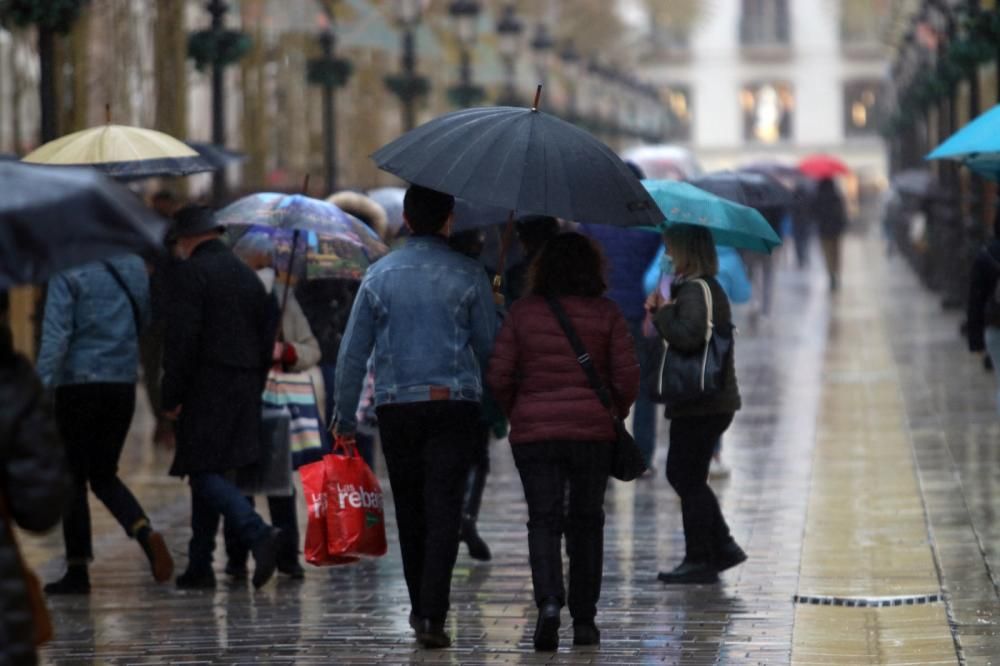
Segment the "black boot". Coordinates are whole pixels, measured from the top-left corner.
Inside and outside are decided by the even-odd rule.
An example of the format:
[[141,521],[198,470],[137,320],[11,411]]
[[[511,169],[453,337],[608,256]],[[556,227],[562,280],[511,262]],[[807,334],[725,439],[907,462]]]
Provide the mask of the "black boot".
[[558,650],[561,606],[557,598],[548,597],[540,606],[533,638],[534,647],[536,651],[554,651]]
[[480,462],[471,466],[467,482],[466,491],[463,501],[463,515],[460,532],[460,540],[466,543],[471,558],[485,562],[491,560],[491,552],[489,547],[479,534],[477,528],[478,515],[485,486],[486,474],[486,469]]
[[574,620],[573,625],[574,637],[573,644],[579,646],[600,645],[600,632],[593,620],[580,621]]
[[265,536],[254,544],[251,549],[255,562],[255,568],[252,579],[253,586],[259,589],[272,578],[276,570],[278,545],[281,538],[281,531],[272,527]]
[[65,575],[60,579],[51,583],[46,584],[44,588],[45,593],[49,595],[84,594],[89,594],[90,590],[90,586],[87,565],[83,564],[72,564],[67,567]]

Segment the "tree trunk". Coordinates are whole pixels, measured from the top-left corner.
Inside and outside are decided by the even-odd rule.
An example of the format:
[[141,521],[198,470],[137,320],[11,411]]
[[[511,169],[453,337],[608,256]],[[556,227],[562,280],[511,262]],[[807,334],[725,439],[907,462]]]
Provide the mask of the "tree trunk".
[[55,77],[55,35],[53,31],[39,27],[38,32],[38,47],[40,62],[40,83],[39,87],[41,119],[40,132],[40,143],[45,143],[58,137]]

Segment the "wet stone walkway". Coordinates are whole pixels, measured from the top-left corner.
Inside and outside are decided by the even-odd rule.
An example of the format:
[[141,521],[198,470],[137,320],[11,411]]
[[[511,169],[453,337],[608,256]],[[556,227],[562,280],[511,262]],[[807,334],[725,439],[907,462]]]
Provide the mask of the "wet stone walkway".
[[[216,566],[220,584],[215,592],[184,591],[152,583],[138,547],[127,540],[102,507],[94,506],[96,560],[91,567],[93,591],[89,597],[51,599],[58,636],[42,653],[46,664],[200,663],[337,664],[455,663],[746,664],[825,663],[989,663],[1000,651],[996,633],[1000,527],[993,508],[1000,430],[991,377],[961,347],[957,314],[945,313],[899,261],[887,263],[874,242],[852,239],[847,247],[844,289],[831,298],[820,270],[801,272],[781,264],[772,316],[753,320],[743,311],[737,356],[744,406],[725,439],[725,458],[734,470],[731,478],[713,482],[735,535],[751,558],[712,586],[663,587],[655,573],[674,565],[684,553],[679,504],[662,474],[668,442],[663,422],[654,477],[629,484],[611,482],[607,496],[605,577],[598,618],[603,640],[600,648],[573,648],[567,612],[557,654],[535,654],[530,647],[533,622],[523,496],[507,443],[497,441],[479,528],[495,553],[492,563],[473,562],[462,548],[454,576],[449,630],[456,638],[452,650],[419,650],[407,624],[408,603],[389,506],[390,554],[377,561],[330,569],[308,568],[305,581],[278,580],[259,591],[225,582],[221,538]],[[162,531],[182,569],[189,532],[187,487],[165,475],[170,455],[152,448],[148,413],[139,412],[122,465],[124,474]],[[873,608],[795,604],[795,596],[866,599],[943,593],[943,600],[914,606]],[[62,572],[61,537],[25,537],[28,558],[49,581]]]

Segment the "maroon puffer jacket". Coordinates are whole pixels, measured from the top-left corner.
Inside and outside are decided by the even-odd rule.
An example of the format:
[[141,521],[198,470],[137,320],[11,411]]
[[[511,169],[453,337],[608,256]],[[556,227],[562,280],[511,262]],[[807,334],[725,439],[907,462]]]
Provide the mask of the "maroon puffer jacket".
[[[547,440],[613,441],[616,436],[612,418],[590,385],[566,336],[544,298],[529,295],[513,305],[497,337],[487,376],[487,382],[494,396],[511,421],[510,443],[515,444]],[[627,325],[616,304],[607,298],[566,297],[560,300],[606,386],[610,387],[621,417],[626,416],[638,393],[640,374],[633,343]]]

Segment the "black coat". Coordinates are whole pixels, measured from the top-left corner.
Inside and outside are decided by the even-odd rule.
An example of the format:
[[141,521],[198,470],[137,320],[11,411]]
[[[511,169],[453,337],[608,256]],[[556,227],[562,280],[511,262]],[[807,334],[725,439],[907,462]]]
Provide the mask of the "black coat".
[[164,412],[182,406],[176,434],[177,444],[171,474],[181,476],[197,472],[224,472],[251,464],[257,459],[262,394],[270,362],[279,317],[274,302],[255,273],[232,253],[219,239],[200,244],[189,259],[176,266],[171,273],[167,310],[163,366],[162,399]]
[[994,295],[1000,276],[1000,239],[994,239],[978,253],[971,269],[967,315],[967,329],[969,351],[981,351],[985,348],[984,330],[987,325],[1000,327],[1000,304],[994,304]]
[[[29,362],[21,356],[14,355],[10,347],[9,330],[0,327],[0,492],[14,522],[24,529],[35,531],[47,530],[57,524],[69,494],[69,477],[66,471],[64,453],[52,416],[41,397],[41,387]],[[36,663],[32,622],[25,584],[15,547],[8,537],[8,527],[0,516],[0,664],[32,664]]]
[[[707,323],[707,311],[704,293],[701,287],[692,281],[679,281],[672,284],[672,303],[660,308],[654,319],[655,325],[667,344],[685,352],[693,352],[704,349]],[[668,407],[666,415],[670,418],[732,413],[740,409],[741,401],[735,369],[735,344],[734,351],[727,357],[723,390],[711,396],[672,407]],[[731,307],[723,289],[714,277],[703,278],[710,288],[713,304],[713,324],[718,327],[727,326],[732,322]]]

